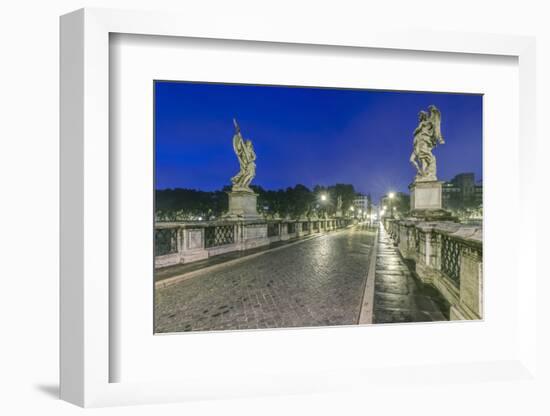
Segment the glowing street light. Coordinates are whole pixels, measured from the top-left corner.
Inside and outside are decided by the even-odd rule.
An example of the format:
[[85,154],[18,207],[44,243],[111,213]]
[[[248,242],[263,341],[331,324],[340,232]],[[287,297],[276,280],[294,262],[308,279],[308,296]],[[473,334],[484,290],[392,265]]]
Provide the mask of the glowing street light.
[[395,207],[394,206],[392,210],[392,200],[394,199],[395,195],[395,193],[394,192],[390,192],[388,193],[390,208],[390,215],[392,219],[394,217],[393,212],[395,211]]
[[323,193],[324,194],[321,194],[320,198],[323,202],[327,200],[327,195]]

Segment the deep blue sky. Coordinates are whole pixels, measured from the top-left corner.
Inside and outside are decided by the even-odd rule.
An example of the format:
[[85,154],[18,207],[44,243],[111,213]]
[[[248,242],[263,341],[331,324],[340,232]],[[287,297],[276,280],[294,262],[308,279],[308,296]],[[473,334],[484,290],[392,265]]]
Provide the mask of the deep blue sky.
[[332,89],[172,82],[157,82],[155,89],[156,189],[180,187],[214,191],[230,184],[230,179],[238,170],[238,161],[232,149],[233,117],[238,119],[244,138],[252,140],[257,156],[257,177],[251,182],[267,189],[280,189],[300,183],[309,187],[339,183],[352,183],[358,192],[371,193],[375,200],[390,190],[406,192],[416,172],[409,162],[418,112],[434,103],[442,112],[442,133],[447,143],[433,150],[437,158],[439,180],[449,180],[457,173],[474,172],[477,180],[482,178],[482,95]]

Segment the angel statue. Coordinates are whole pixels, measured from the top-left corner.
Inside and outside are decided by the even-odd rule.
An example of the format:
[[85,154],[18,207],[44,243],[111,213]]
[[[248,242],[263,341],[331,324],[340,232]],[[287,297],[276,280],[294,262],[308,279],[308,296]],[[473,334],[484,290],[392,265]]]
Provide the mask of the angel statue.
[[336,210],[337,215],[341,215],[343,202],[342,199],[341,195],[338,195],[337,199]]
[[240,128],[236,120],[232,119],[235,127],[235,133],[233,137],[233,148],[239,160],[240,170],[231,180],[233,185],[232,188],[232,192],[253,192],[249,185],[252,180],[255,176],[256,166],[255,161],[256,157],[251,140],[244,140],[241,134]]
[[414,132],[414,136],[413,151],[410,157],[410,161],[418,171],[414,182],[427,181],[433,181],[437,180],[436,173],[436,159],[432,152],[433,148],[439,144],[444,144],[445,142],[441,133],[441,112],[433,105],[428,106],[428,112],[420,111],[419,116],[419,123]]

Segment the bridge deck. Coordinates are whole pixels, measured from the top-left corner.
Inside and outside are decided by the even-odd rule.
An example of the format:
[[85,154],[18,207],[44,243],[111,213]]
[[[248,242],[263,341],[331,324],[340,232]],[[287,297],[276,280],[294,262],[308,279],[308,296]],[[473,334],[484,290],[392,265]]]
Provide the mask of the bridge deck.
[[[294,244],[267,251],[260,256],[254,256],[216,267],[199,276],[164,287],[155,290],[155,332],[171,332],[346,325],[358,324],[375,236],[375,232],[365,227],[357,226],[343,231],[326,234]],[[375,273],[373,323],[440,321],[448,319],[448,305],[434,288],[419,281],[396,250],[385,230],[381,226],[377,249]]]
[[298,327],[357,324],[375,233],[372,229],[355,227],[341,232],[331,233],[238,262],[227,265],[204,274],[155,291],[155,320],[156,332],[172,332],[210,330]]

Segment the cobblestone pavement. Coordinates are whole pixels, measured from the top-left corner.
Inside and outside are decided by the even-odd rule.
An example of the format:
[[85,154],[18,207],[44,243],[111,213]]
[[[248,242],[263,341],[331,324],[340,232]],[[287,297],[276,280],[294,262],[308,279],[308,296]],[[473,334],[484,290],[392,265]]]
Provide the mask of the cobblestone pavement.
[[156,332],[169,332],[294,327],[356,324],[358,320],[375,232],[361,227],[356,227],[339,232],[335,232],[256,257],[155,291],[155,322]]
[[434,287],[424,284],[413,275],[408,266],[393,245],[392,241],[381,224],[380,229],[376,263],[373,323],[388,323],[438,321],[448,320],[448,305]]

